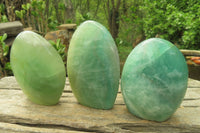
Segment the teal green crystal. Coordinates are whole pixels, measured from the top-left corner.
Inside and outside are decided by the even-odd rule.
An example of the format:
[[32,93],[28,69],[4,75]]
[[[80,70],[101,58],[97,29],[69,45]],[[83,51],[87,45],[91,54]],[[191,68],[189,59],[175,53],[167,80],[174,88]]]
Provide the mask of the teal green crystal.
[[158,121],[164,121],[168,119],[176,110],[180,105],[184,97],[187,87],[188,75],[188,71],[186,62],[184,57],[177,47],[168,41],[162,39],[156,38],[152,38],[142,42],[136,47],[132,51],[128,57],[125,63],[122,74],[121,82],[121,86],[124,100],[127,107],[130,112],[135,115],[141,118],[149,120]]
[[113,107],[116,97],[118,91],[120,74],[119,58],[117,49],[114,41],[112,37],[106,28],[99,23],[94,21],[86,21],[80,25],[73,35],[70,44],[68,54],[67,64],[67,68],[70,84],[73,92],[78,102],[83,105],[94,108],[101,109],[109,109]]
[[33,32],[29,31],[24,31],[19,34],[14,41],[11,50],[11,64],[14,75],[18,83],[24,92],[31,101],[37,104],[46,105],[52,105],[57,104],[64,88],[66,78],[65,75],[65,69],[64,64],[60,56],[51,44],[47,41],[41,36]]

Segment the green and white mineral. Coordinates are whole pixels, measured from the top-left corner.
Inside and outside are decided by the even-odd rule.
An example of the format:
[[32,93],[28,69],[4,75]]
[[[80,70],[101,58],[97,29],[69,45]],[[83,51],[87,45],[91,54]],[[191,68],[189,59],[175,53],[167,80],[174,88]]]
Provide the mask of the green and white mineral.
[[101,109],[109,109],[113,107],[116,97],[118,91],[120,74],[119,58],[117,48],[114,41],[112,37],[106,28],[99,23],[94,21],[86,21],[80,25],[73,35],[69,48],[68,55],[67,64],[67,68],[70,84],[73,92],[78,102],[83,105],[94,108]]
[[19,34],[16,38],[12,46],[11,51],[11,64],[14,75],[16,79],[23,91],[31,101],[37,104],[46,105],[52,105],[57,104],[64,88],[66,76],[65,78],[65,69],[64,64],[60,56],[51,44],[41,36],[33,32],[29,31],[24,31]]
[[180,105],[184,97],[187,87],[188,75],[188,71],[186,62],[184,57],[177,47],[168,41],[162,39],[156,38],[152,38],[142,42],[132,50],[125,63],[122,74],[121,82],[121,86],[124,100],[127,107],[130,112],[135,115],[141,118],[149,120],[158,121],[164,121],[168,119],[176,110]]

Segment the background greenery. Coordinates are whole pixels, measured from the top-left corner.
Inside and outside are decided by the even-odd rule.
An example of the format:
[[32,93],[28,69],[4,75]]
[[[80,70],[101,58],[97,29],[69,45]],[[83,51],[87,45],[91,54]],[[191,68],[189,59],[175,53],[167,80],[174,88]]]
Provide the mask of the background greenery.
[[121,46],[132,46],[133,43],[137,44],[137,40],[138,41],[153,37],[158,37],[166,39],[172,42],[181,48],[194,49],[200,49],[200,37],[199,39],[200,31],[200,0],[184,0],[180,1],[176,0],[161,0],[157,1],[151,0],[82,0],[3,0],[0,4],[0,22],[6,22],[10,21],[19,20],[24,24],[24,27],[32,27],[40,33],[44,34],[49,31],[56,30],[56,26],[60,24],[67,23],[75,23],[79,25],[83,21],[91,19],[99,22],[106,26],[110,31],[117,43]]
[[159,37],[170,41],[175,44],[178,48],[185,49],[200,49],[200,0],[161,0],[157,1],[153,0],[2,0],[0,3],[0,22],[5,22],[19,20],[23,23],[24,27],[31,27],[40,34],[43,35],[49,31],[55,30],[58,25],[65,23],[75,23],[78,25],[86,20],[94,20],[99,22],[108,28],[116,42],[119,52],[121,62],[123,63],[132,49],[134,47],[143,40],[154,37]]

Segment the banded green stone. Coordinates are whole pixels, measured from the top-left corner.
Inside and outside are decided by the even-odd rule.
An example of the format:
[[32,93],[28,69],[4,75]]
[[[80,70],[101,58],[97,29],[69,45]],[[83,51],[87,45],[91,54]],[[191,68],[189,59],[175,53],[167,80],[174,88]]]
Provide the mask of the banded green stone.
[[80,104],[94,108],[101,109],[109,109],[113,107],[116,97],[118,91],[120,74],[119,59],[118,52],[114,41],[112,37],[106,28],[99,23],[94,21],[86,21],[80,25],[73,35],[69,48],[68,54],[67,65],[68,74],[71,87],[74,94],[76,98]]
[[11,51],[11,64],[14,75],[16,79],[23,91],[31,101],[37,104],[46,105],[52,105],[57,104],[64,88],[66,78],[65,75],[65,69],[64,64],[60,56],[50,43],[41,36],[33,32],[29,31],[24,31],[19,34],[16,38],[12,46]]
[[188,72],[187,65],[184,57],[177,47],[168,41],[162,39],[156,38],[152,38],[142,42],[136,47],[132,51],[128,57],[126,61],[123,69],[121,81],[121,85],[122,91],[126,106],[131,113],[141,118],[149,120],[158,121],[164,121],[168,119],[176,110],[180,105],[184,97],[187,88]]

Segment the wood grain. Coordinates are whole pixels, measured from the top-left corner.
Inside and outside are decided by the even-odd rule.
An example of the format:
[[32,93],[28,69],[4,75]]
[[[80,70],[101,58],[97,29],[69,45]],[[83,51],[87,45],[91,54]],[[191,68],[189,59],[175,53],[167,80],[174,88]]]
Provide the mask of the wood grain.
[[53,106],[43,106],[35,104],[29,101],[26,97],[21,90],[14,77],[7,77],[0,80],[0,132],[21,132],[46,133],[53,132],[57,133],[68,132],[131,132],[200,132],[200,81],[189,79],[187,92],[185,97],[180,107],[170,119],[166,121],[161,123],[144,120],[140,119],[129,113],[124,103],[122,95],[120,91],[119,91],[114,107],[110,110],[101,110],[89,108],[78,104],[74,96],[73,95],[67,78],[65,89],[59,103]]

